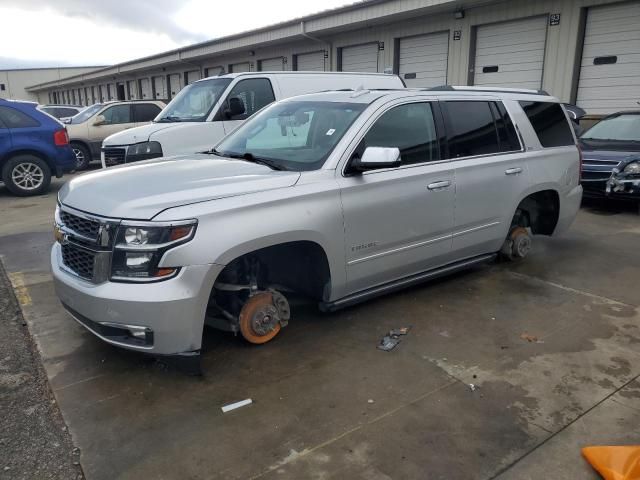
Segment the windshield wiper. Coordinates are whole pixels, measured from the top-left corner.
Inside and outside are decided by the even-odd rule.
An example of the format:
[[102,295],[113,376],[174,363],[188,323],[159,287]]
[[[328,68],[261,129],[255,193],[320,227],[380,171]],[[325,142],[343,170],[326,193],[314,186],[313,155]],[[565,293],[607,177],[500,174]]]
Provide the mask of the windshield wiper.
[[[225,153],[224,157],[225,156],[236,159],[240,159],[254,163],[264,165],[274,170],[282,171],[286,170],[283,166],[276,162],[272,160],[254,156],[252,153],[247,152],[243,154],[231,153]],[[217,154],[214,150],[212,153]]]
[[166,123],[167,122],[181,122],[182,120],[182,118],[177,116],[173,116],[169,115],[169,116],[162,117],[158,122]]

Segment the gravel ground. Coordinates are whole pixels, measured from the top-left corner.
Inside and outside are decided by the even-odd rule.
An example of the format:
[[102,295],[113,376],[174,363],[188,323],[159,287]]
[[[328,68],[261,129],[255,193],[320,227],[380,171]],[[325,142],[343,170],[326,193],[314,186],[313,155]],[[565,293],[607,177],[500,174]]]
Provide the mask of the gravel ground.
[[74,446],[53,397],[37,350],[30,336],[7,276],[0,263],[0,479],[82,479],[83,475],[79,462],[79,452]]

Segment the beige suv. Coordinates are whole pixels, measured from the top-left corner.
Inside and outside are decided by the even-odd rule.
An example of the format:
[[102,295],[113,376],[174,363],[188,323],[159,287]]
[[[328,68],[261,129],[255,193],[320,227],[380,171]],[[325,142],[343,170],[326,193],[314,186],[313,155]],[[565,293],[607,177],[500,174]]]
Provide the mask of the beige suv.
[[102,142],[105,138],[120,131],[150,123],[166,105],[160,101],[117,101],[94,104],[70,119],[66,126],[72,148],[76,157],[76,169],[81,170],[86,168],[92,160],[99,160]]

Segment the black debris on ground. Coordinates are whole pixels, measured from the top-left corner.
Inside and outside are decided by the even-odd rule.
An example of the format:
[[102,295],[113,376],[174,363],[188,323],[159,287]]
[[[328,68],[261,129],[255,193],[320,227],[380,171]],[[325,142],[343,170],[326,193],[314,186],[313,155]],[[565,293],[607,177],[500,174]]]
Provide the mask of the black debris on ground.
[[84,479],[79,462],[79,450],[75,448],[54,399],[37,350],[31,338],[9,281],[0,262],[0,479]]

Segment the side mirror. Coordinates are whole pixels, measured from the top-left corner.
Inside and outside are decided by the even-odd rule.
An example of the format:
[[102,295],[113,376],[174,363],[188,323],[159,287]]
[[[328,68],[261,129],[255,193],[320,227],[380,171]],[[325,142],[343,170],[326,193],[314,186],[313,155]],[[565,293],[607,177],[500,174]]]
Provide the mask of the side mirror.
[[239,97],[233,97],[228,100],[228,107],[225,112],[226,118],[230,119],[236,116],[242,115],[246,112],[244,103]]
[[377,147],[367,147],[360,159],[356,159],[352,164],[353,169],[360,172],[370,170],[390,168],[396,168],[400,166],[401,163],[400,148]]
[[102,125],[106,123],[106,118],[103,116],[105,115],[97,115],[93,123],[93,126],[98,126]]

